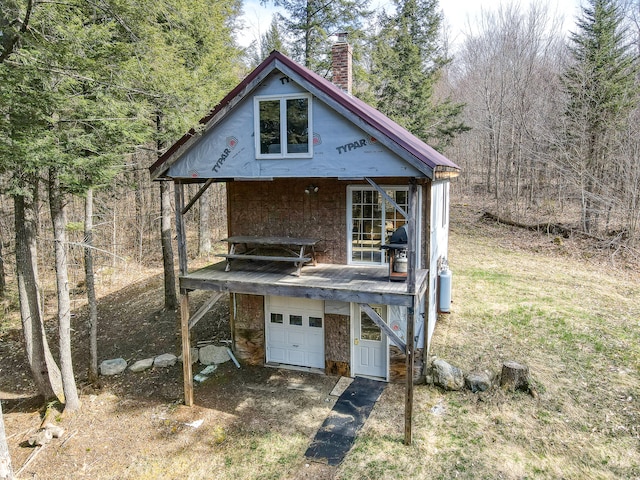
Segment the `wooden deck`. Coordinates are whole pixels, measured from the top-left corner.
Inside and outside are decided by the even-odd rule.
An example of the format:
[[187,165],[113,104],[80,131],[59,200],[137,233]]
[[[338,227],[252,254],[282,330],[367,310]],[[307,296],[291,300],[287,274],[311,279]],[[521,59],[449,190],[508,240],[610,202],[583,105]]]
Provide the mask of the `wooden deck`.
[[295,268],[273,262],[237,261],[234,265],[234,270],[225,272],[226,262],[220,262],[195,271],[180,277],[180,288],[188,290],[207,290],[220,292],[299,297],[314,299],[377,304],[413,306],[413,295],[424,296],[428,283],[428,270],[417,270],[416,275],[416,292],[407,292],[407,282],[389,282],[387,266],[365,266],[321,264],[303,267],[301,276],[294,276]]

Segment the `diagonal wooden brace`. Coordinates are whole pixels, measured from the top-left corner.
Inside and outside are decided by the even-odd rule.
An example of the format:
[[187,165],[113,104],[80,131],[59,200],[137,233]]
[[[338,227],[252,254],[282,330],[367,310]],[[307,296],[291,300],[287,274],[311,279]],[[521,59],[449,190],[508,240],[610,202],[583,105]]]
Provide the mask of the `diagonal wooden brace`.
[[377,326],[380,327],[396,346],[401,350],[403,354],[406,354],[406,345],[386,323],[368,304],[359,303],[359,306],[362,311],[366,313]]

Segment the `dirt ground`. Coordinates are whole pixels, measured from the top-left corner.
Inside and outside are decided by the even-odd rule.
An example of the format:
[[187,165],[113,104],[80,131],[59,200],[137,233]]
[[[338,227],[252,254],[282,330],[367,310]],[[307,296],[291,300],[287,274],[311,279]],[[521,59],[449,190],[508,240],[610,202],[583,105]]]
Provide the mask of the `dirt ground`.
[[[276,430],[284,436],[291,431],[307,435],[310,441],[337,399],[329,394],[339,378],[297,371],[245,366],[239,369],[230,361],[222,365],[209,380],[195,387],[196,407],[183,407],[182,364],[135,373],[128,371],[114,377],[101,377],[98,386],[87,385],[84,366],[88,361],[88,341],[86,333],[87,310],[81,308],[75,312],[73,330],[74,360],[82,404],[81,411],[69,418],[56,417],[66,431],[63,437],[38,450],[28,446],[27,439],[40,428],[45,409],[41,398],[34,395],[35,390],[29,374],[19,328],[6,329],[0,336],[0,392],[9,447],[15,472],[20,472],[19,478],[57,479],[68,478],[119,478],[124,466],[131,466],[133,478],[137,458],[141,456],[166,456],[192,442],[203,439],[205,446],[212,442],[222,442],[227,435],[238,434],[247,429],[254,431]],[[176,313],[162,309],[162,278],[159,274],[127,286],[99,300],[99,359],[122,358],[130,362],[164,353],[180,353],[178,321]],[[228,302],[223,299],[192,330],[192,342],[211,341],[221,346],[230,338]],[[332,468],[302,462],[301,477],[330,478]],[[193,293],[191,307],[194,312],[206,298],[206,293]],[[50,334],[52,347],[56,342],[54,330]],[[194,373],[205,367],[194,364]],[[200,427],[187,425],[202,420]],[[152,474],[149,478],[171,478]],[[281,422],[284,415],[290,422]]]
[[[12,463],[20,479],[113,478],[174,478],[169,473],[139,470],[137,464],[140,459],[161,459],[189,449],[196,455],[205,456],[232,435],[239,442],[252,442],[254,432],[272,432],[282,438],[301,436],[310,442],[338,397],[329,394],[339,378],[289,370],[243,366],[238,370],[231,361],[222,365],[213,377],[195,388],[196,407],[183,407],[182,365],[136,373],[128,371],[113,377],[101,377],[99,386],[89,386],[86,381],[86,367],[88,360],[87,311],[80,305],[74,312],[73,329],[74,362],[82,404],[80,412],[68,418],[55,418],[66,430],[64,436],[39,449],[29,447],[26,440],[40,427],[45,408],[41,398],[34,396],[35,390],[28,370],[18,321],[0,331],[0,394]],[[99,300],[99,356],[100,360],[121,357],[131,362],[164,353],[180,353],[178,320],[175,312],[163,310],[162,277],[157,270],[131,273],[132,283],[117,282]],[[192,330],[192,342],[207,340],[221,345],[230,338],[228,302],[222,300]],[[335,470],[330,467],[296,458],[280,478],[332,478]],[[516,232],[500,241],[509,243],[510,248],[537,249],[536,242],[549,246],[549,238],[539,239],[527,232]],[[583,251],[578,241],[563,239],[557,245],[559,255],[580,256]],[[487,229],[480,222],[478,212],[463,208],[468,217],[458,229]],[[190,295],[192,313],[207,299],[206,291]],[[53,320],[49,337],[55,355],[56,338]],[[227,458],[233,459],[233,452],[228,452]],[[194,372],[204,367],[196,364]]]

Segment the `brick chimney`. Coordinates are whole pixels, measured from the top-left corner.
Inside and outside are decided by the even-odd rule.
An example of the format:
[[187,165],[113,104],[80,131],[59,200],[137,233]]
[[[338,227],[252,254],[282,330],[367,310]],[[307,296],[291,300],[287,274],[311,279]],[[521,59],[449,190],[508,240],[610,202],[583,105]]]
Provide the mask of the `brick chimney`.
[[347,33],[337,33],[338,38],[337,41],[332,47],[332,82],[351,96],[352,91],[352,48],[347,41]]

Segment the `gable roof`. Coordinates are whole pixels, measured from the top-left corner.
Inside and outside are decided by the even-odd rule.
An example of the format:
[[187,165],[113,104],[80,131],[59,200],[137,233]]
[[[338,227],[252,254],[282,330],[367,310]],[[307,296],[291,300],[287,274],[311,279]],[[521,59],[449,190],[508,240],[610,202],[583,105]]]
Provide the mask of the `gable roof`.
[[268,57],[223,98],[213,110],[198,122],[203,126],[197,130],[193,128],[175,143],[149,168],[152,180],[162,177],[172,165],[204,135],[224,118],[237,104],[254,90],[266,76],[276,69],[296,81],[304,88],[352,121],[429,178],[454,177],[459,174],[459,167],[453,162],[414,135],[380,112],[357,98],[348,94],[329,81],[277,51],[273,51]]

